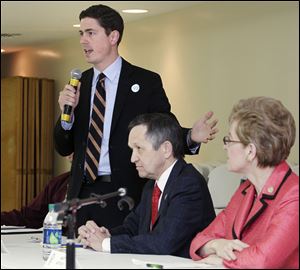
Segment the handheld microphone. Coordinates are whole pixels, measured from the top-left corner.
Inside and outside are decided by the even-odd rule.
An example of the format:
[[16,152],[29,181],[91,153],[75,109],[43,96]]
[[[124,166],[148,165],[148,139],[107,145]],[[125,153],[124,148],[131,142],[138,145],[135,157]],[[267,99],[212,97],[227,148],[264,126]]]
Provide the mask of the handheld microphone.
[[[82,75],[82,72],[78,69],[74,69],[70,72],[71,74],[71,78],[69,84],[75,88],[76,91],[79,83],[79,81]],[[61,120],[68,122],[72,121],[71,120],[71,118],[72,106],[68,105],[64,105],[64,111],[62,115],[61,116]]]

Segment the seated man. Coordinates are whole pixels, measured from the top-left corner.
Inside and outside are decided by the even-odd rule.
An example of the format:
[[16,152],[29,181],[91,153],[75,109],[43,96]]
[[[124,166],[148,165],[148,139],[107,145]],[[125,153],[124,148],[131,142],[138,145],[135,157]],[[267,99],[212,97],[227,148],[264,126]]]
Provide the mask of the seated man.
[[131,162],[135,163],[140,177],[152,179],[144,187],[141,200],[138,206],[127,216],[122,225],[109,230],[104,227],[98,227],[94,221],[89,221],[78,229],[79,240],[85,245],[99,251],[115,253],[129,253],[175,255],[183,257],[189,257],[189,245],[197,230],[202,230],[208,226],[215,217],[212,200],[204,177],[190,164],[186,163],[183,159],[182,131],[176,119],[166,114],[154,113],[137,116],[129,125],[130,130],[128,144],[132,151]]
[[69,181],[70,172],[66,172],[54,178],[49,182],[41,193],[31,201],[29,205],[22,207],[20,211],[15,209],[8,212],[1,212],[1,225],[20,226],[25,226],[29,228],[33,228],[37,229],[42,227],[44,219],[48,212],[48,204],[53,203],[62,202],[65,198],[67,190],[67,186]]

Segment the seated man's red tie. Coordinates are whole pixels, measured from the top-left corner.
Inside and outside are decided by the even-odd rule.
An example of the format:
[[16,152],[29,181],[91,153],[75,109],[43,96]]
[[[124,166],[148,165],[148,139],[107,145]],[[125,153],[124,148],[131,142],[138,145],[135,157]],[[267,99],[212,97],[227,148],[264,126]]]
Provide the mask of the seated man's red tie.
[[161,195],[161,191],[156,183],[155,183],[152,195],[152,207],[151,224],[151,229],[157,218],[158,212],[158,206],[160,195]]

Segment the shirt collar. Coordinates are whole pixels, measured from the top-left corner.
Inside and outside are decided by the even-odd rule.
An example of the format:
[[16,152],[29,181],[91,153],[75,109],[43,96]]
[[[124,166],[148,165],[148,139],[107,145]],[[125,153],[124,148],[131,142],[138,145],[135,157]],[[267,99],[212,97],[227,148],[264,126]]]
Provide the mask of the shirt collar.
[[177,161],[177,158],[172,164],[172,165],[165,170],[156,182],[158,186],[162,193],[163,193],[165,186],[169,178],[171,172],[174,166]]
[[[116,79],[119,73],[120,75],[122,63],[122,59],[119,55],[116,60],[104,70],[102,71],[105,75],[110,81],[114,81],[115,77]],[[98,79],[98,75],[102,72],[94,67],[93,68],[94,72],[93,83],[96,83]]]

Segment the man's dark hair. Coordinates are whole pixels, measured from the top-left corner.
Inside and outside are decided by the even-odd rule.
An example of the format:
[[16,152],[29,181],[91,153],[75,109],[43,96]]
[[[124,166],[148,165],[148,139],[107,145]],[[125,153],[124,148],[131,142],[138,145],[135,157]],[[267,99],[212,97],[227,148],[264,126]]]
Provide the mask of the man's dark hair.
[[124,23],[122,18],[120,14],[115,10],[107,6],[99,4],[100,5],[95,5],[91,6],[85,10],[84,10],[80,13],[79,18],[81,20],[86,17],[93,18],[97,20],[100,26],[104,28],[107,36],[113,31],[116,30],[119,32],[120,36],[118,42],[118,46],[120,43],[122,38],[124,27]]
[[183,135],[181,127],[175,117],[169,114],[165,113],[149,113],[145,114],[139,115],[133,119],[130,123],[128,127],[130,132],[132,128],[133,128],[139,125],[143,125],[147,127],[146,135],[145,133],[146,138],[150,140],[154,149],[157,150],[165,141],[169,141],[173,148],[173,154],[175,158],[179,158],[184,157]]

